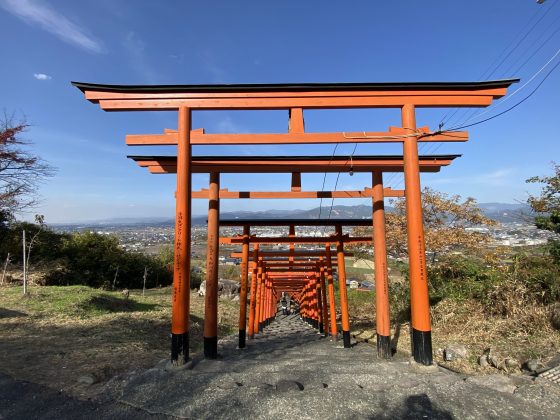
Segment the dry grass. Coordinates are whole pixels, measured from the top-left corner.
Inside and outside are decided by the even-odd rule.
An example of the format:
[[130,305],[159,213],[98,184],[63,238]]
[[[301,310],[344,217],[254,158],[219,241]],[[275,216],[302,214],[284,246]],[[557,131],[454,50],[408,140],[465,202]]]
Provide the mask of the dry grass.
[[[544,365],[560,351],[560,332],[552,328],[550,321],[550,308],[542,306],[528,306],[522,311],[517,311],[511,316],[490,315],[484,305],[476,301],[460,301],[445,299],[432,307],[432,337],[436,362],[453,370],[471,374],[497,373],[493,367],[481,368],[478,364],[478,358],[488,348],[501,359],[514,358],[522,364],[529,359],[537,359]],[[374,306],[369,304],[358,311],[359,315],[352,318],[352,332],[360,339],[375,341],[374,314]],[[410,355],[410,324],[406,322],[393,325],[391,337],[396,338],[396,349],[400,354]],[[469,358],[460,361],[444,362],[442,351],[448,344],[464,344],[469,351]],[[368,318],[364,313],[365,308],[372,310]],[[356,305],[349,301],[350,308]]]
[[[80,395],[86,390],[76,382],[81,375],[92,374],[101,381],[126,371],[151,367],[163,358],[169,357],[170,303],[171,288],[148,290],[144,299],[140,291],[130,290],[130,299],[125,299],[119,292],[107,292],[82,286],[65,287],[33,287],[28,296],[22,297],[20,287],[0,287],[0,370],[16,378],[43,384]],[[191,351],[198,351],[201,347],[204,298],[191,293]],[[230,334],[237,329],[238,303],[220,299],[219,336]]]
[[441,355],[437,356],[439,362],[454,369],[470,373],[496,371],[492,368],[482,369],[478,364],[478,358],[486,349],[491,348],[496,355],[503,359],[507,357],[513,358],[523,363],[529,359],[538,359],[541,363],[545,363],[559,352],[560,346],[560,332],[553,329],[550,322],[550,309],[540,305],[528,306],[522,311],[516,311],[513,315],[506,317],[497,315],[489,316],[486,308],[478,302],[474,301],[457,302],[450,300],[443,300],[433,308],[432,313],[434,327],[433,332],[435,349],[441,348],[450,343],[461,343],[467,346],[470,355],[469,359],[461,362],[444,362]]

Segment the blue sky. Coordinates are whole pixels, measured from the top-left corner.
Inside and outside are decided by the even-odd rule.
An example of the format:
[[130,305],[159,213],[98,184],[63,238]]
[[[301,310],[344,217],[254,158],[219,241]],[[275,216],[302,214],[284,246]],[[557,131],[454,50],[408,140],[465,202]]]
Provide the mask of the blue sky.
[[[41,186],[42,204],[32,212],[42,213],[50,223],[132,216],[174,216],[174,176],[150,175],[125,158],[127,154],[172,154],[172,148],[126,148],[123,137],[128,133],[159,133],[164,128],[176,128],[176,113],[106,113],[84,99],[82,94],[70,85],[71,80],[100,83],[143,84],[452,81],[471,81],[517,77],[523,80],[511,92],[523,85],[556,53],[560,45],[560,0],[549,0],[540,6],[533,0],[387,2],[359,1],[167,1],[83,0],[0,0],[0,26],[3,32],[0,101],[3,110],[26,118],[31,127],[25,136],[34,142],[33,150],[58,169],[57,175]],[[551,172],[550,161],[559,160],[560,150],[556,124],[559,116],[560,70],[555,71],[529,100],[505,115],[469,129],[471,140],[467,143],[445,144],[438,148],[423,146],[419,152],[458,153],[464,156],[437,174],[422,175],[422,183],[439,190],[477,198],[481,202],[520,202],[537,187],[525,184],[526,177]],[[307,131],[381,131],[400,123],[399,110],[306,111]],[[203,127],[209,132],[286,132],[287,112],[236,112],[194,112],[193,128]],[[194,147],[194,154],[333,154],[333,145],[291,147]],[[320,201],[223,200],[221,210],[280,208],[312,208]],[[559,59],[558,55],[538,76],[512,99],[484,115],[490,116],[511,106],[530,92]],[[240,191],[255,187],[255,175],[223,175],[221,186]],[[289,175],[257,176],[261,191],[289,189]],[[448,109],[418,110],[418,125],[436,128]],[[338,189],[358,189],[370,184],[369,176],[341,174]],[[400,153],[400,146],[359,145],[356,154]],[[303,189],[321,189],[323,174],[303,176]],[[452,126],[468,118],[471,113],[460,111],[447,123]],[[194,175],[193,188],[207,187],[207,176]],[[207,208],[205,200],[195,200],[193,214],[203,214]],[[389,186],[402,187],[402,176],[386,176]],[[354,144],[339,145],[337,154],[350,155]],[[335,204],[366,204],[366,200],[336,200]],[[334,188],[336,173],[326,178],[326,189]]]

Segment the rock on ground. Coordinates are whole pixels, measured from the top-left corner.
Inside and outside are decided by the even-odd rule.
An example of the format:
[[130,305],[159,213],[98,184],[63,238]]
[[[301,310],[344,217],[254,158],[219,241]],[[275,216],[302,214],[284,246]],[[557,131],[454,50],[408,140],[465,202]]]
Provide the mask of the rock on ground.
[[[240,283],[232,280],[219,279],[218,284],[218,296],[233,299],[239,296],[240,290]],[[198,294],[201,296],[205,296],[206,292],[206,279],[201,283]]]
[[551,323],[554,328],[558,330],[560,330],[560,303],[557,303],[552,306],[551,319]]
[[443,350],[444,356],[445,361],[452,361],[466,358],[468,355],[468,351],[465,345],[459,344],[450,344]]

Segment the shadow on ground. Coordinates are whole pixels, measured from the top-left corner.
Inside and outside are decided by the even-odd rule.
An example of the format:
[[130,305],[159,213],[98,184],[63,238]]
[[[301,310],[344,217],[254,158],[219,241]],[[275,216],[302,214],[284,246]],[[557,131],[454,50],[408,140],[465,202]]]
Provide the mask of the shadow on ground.
[[95,296],[82,303],[83,309],[93,309],[95,310],[113,313],[124,312],[139,312],[152,311],[158,308],[160,305],[149,303],[139,302],[133,299],[119,298],[108,295],[101,295],[99,296]]
[[5,318],[9,318],[24,317],[28,316],[27,314],[22,312],[8,309],[4,308],[0,308],[0,319]]

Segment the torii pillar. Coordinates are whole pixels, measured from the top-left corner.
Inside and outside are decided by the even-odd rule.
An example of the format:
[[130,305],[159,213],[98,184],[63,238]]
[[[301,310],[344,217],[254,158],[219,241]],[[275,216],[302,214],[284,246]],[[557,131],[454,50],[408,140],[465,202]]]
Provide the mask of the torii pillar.
[[[424,235],[418,153],[418,140],[417,136],[412,135],[405,138],[403,144],[404,168],[406,207],[408,242],[407,240],[409,259],[412,338],[412,348],[414,360],[425,365],[431,365],[433,361],[432,356],[432,348],[429,299],[426,268]],[[402,126],[412,133],[416,133],[415,105],[407,104],[402,107]]]
[[329,299],[329,306],[330,314],[329,318],[330,322],[330,332],[332,339],[336,341],[338,338],[336,318],[336,308],[335,297],[332,268],[332,259],[331,254],[330,243],[327,243],[325,248],[326,252],[327,278],[328,291]]
[[388,285],[386,241],[384,201],[383,178],[381,172],[376,171],[372,173],[373,200],[373,237],[375,268],[376,314],[377,348],[378,356],[382,358],[388,358],[391,356],[390,335],[390,319]]
[[189,357],[189,321],[190,299],[190,252],[191,246],[190,242],[191,228],[191,146],[190,142],[191,124],[191,109],[186,107],[180,107],[178,111],[178,133],[177,166],[176,211],[174,254],[171,342],[171,360],[173,365],[182,365],[186,363]]
[[254,339],[255,329],[255,323],[256,313],[257,303],[256,305],[257,297],[257,290],[258,284],[257,279],[258,273],[259,245],[254,243],[253,258],[253,262],[251,280],[250,294],[249,305],[248,335],[250,339]]
[[218,307],[218,262],[219,240],[219,186],[220,174],[216,172],[210,173],[209,194],[208,227],[207,258],[206,283],[205,304],[204,331],[204,354],[206,358],[213,359],[217,359]]
[[341,225],[336,225],[336,234],[338,238],[337,243],[337,253],[339,288],[341,319],[343,342],[344,348],[351,348],[350,328],[346,282],[345,260],[344,255],[344,250],[342,238],[342,229]]
[[249,240],[250,230],[249,226],[243,226],[243,239],[242,252],[241,273],[240,297],[239,330],[239,335],[238,348],[245,348],[246,338],[247,310],[248,273],[249,255]]

